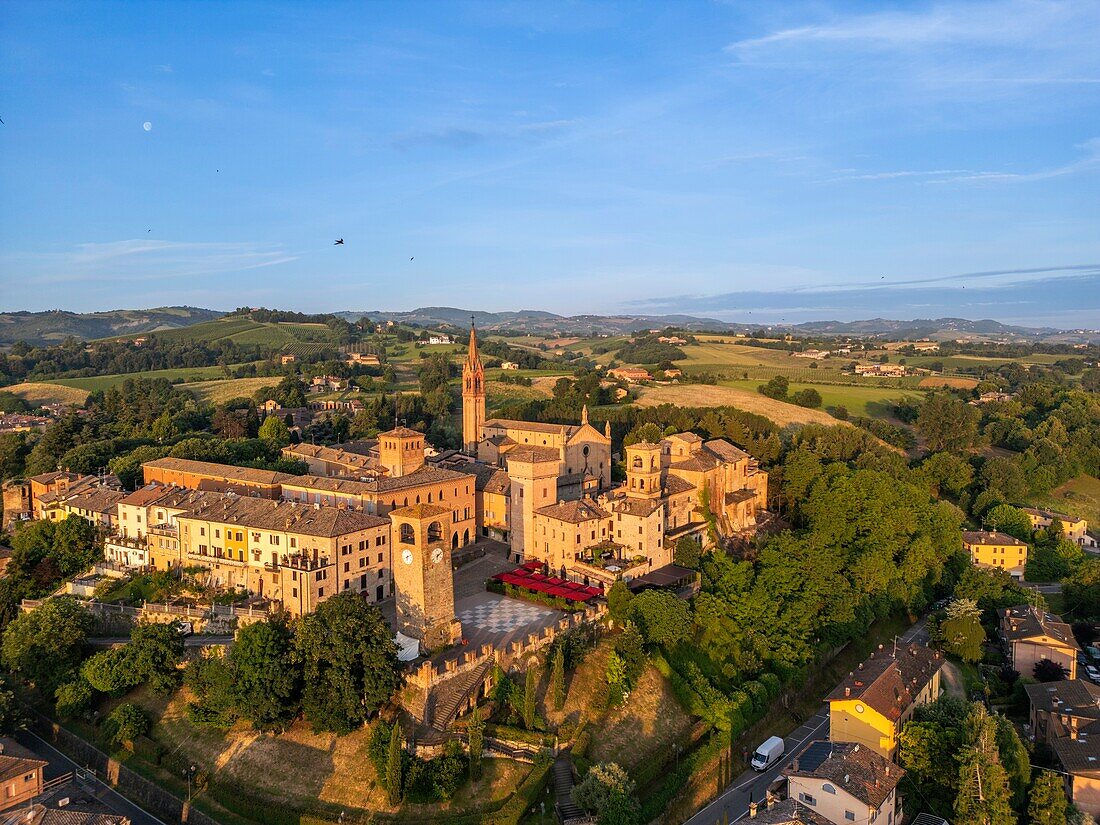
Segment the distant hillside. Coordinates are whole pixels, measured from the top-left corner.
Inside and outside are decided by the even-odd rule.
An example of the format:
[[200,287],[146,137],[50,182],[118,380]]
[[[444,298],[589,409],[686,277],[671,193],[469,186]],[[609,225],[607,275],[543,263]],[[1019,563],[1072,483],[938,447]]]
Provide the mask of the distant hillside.
[[463,328],[468,327],[472,316],[480,329],[491,332],[519,331],[534,333],[577,333],[586,335],[592,333],[622,334],[673,326],[695,330],[709,329],[726,331],[741,329],[743,325],[725,323],[717,320],[686,315],[591,315],[563,316],[548,312],[535,310],[524,310],[508,312],[488,312],[447,307],[424,307],[405,312],[372,311],[338,312],[338,316],[354,322],[366,316],[374,321],[390,321],[430,326],[448,325]]
[[[598,334],[619,335],[672,326],[693,331],[737,332],[749,333],[761,326],[680,314],[660,315],[588,315],[564,316],[542,311],[488,312],[447,307],[424,307],[404,312],[377,311],[337,312],[338,316],[353,322],[365,317],[375,321],[391,321],[431,327],[450,326],[466,328],[472,315],[479,328],[489,332],[528,332],[534,334],[583,335]],[[993,320],[972,320],[956,318],[899,320],[877,318],[852,322],[818,321],[795,324],[770,324],[766,329],[807,336],[888,336],[915,339],[922,338],[992,340],[1049,340],[1070,343],[1097,340],[1097,334],[1072,333],[1050,328],[1031,328],[1007,325]]]
[[223,313],[211,310],[191,307],[163,307],[145,310],[116,310],[93,313],[77,313],[62,311],[0,313],[0,345],[22,341],[33,344],[47,344],[58,343],[71,336],[81,339],[93,339],[129,335],[181,328],[220,317]]

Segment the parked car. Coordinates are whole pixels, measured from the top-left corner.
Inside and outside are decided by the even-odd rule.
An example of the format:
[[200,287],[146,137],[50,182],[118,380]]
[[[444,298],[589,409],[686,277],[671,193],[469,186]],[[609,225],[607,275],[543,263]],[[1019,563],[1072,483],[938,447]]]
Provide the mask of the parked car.
[[764,771],[776,763],[783,754],[785,747],[783,739],[777,736],[771,736],[760,745],[754,753],[751,760],[751,767],[757,771]]
[[1084,669],[1089,679],[1095,683],[1100,684],[1100,669],[1091,665],[1086,665]]

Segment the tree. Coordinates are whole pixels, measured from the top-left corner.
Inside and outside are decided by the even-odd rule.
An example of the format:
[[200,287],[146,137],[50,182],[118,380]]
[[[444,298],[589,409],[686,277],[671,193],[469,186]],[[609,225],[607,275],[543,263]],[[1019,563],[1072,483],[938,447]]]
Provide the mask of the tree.
[[976,408],[955,396],[947,393],[934,393],[929,396],[921,407],[916,424],[919,431],[925,439],[929,451],[934,453],[939,451],[960,452],[968,449],[976,444],[978,439],[978,425],[981,414]]
[[955,825],[1016,825],[1016,816],[1011,806],[1011,794],[1006,773],[1000,761],[996,741],[996,724],[982,705],[975,703],[966,721],[966,743],[959,756],[960,763],[958,789],[954,807]]
[[281,447],[290,443],[290,435],[289,430],[285,422],[279,417],[275,415],[270,415],[264,419],[259,429],[258,434],[259,438],[277,445]]
[[702,546],[697,540],[689,536],[684,536],[677,541],[674,550],[674,555],[673,560],[675,564],[697,570],[702,553]]
[[613,762],[594,765],[579,784],[573,789],[573,800],[581,808],[596,815],[599,825],[633,825],[640,819],[640,809],[635,794],[635,786],[633,781],[622,767]]
[[59,686],[55,692],[55,710],[59,717],[66,718],[74,718],[85,712],[90,705],[94,697],[94,690],[87,680],[82,678],[78,678]]
[[144,710],[135,704],[125,703],[118,706],[109,716],[107,720],[107,729],[112,742],[131,742],[138,736],[145,734],[149,729],[150,721]]
[[97,653],[84,661],[80,672],[84,681],[97,691],[113,696],[121,696],[140,683],[140,679],[134,671],[126,648],[116,648]]
[[391,806],[399,803],[402,795],[403,769],[403,744],[399,722],[395,721],[391,733],[387,754],[385,782]]
[[1034,678],[1040,682],[1052,682],[1065,680],[1068,676],[1067,669],[1061,664],[1049,659],[1043,659],[1035,663],[1033,671]]
[[88,633],[92,626],[91,616],[71,597],[64,596],[49,599],[34,611],[22,614],[9,624],[3,635],[2,654],[3,662],[8,669],[33,682],[47,695],[52,695],[58,686],[68,680],[83,658]]
[[1067,803],[1062,779],[1052,771],[1037,769],[1031,787],[1028,814],[1031,825],[1066,825],[1066,815]]
[[552,705],[555,710],[561,710],[564,705],[565,697],[564,662],[564,651],[562,646],[558,644],[553,655],[550,679],[550,696]]
[[1027,514],[1021,510],[1008,504],[998,504],[987,511],[982,518],[983,524],[990,529],[1006,533],[1022,541],[1029,542],[1032,538],[1032,531],[1031,522]]
[[353,593],[343,593],[323,601],[315,611],[299,620],[295,637],[295,657],[302,667],[304,715],[318,731],[348,733],[364,721],[387,701],[402,683],[396,646],[392,640],[388,624],[378,609]]
[[608,610],[612,618],[617,622],[623,622],[631,617],[631,607],[634,597],[626,583],[619,579],[613,583],[608,593]]
[[788,395],[789,387],[789,381],[785,376],[777,375],[766,383],[758,386],[758,392],[763,395],[779,400],[786,400]]
[[968,599],[956,599],[947,606],[947,617],[940,627],[940,631],[946,650],[967,662],[976,662],[982,658],[982,646],[986,637],[981,621],[980,612],[975,601]]
[[9,736],[24,726],[24,719],[18,702],[13,692],[9,690],[6,682],[0,681],[0,735]]
[[[790,401],[799,406],[816,409],[821,407],[822,403],[822,397],[816,389],[810,388],[797,391],[790,397]],[[811,366],[816,366],[816,363]]]
[[1088,558],[1080,563],[1075,571],[1064,581],[1063,588],[1066,610],[1078,619],[1100,619],[1100,559]]
[[537,665],[532,661],[528,666],[525,677],[525,684],[523,706],[523,716],[524,726],[529,730],[535,729],[536,715],[536,692],[538,676],[537,671]]
[[914,474],[915,479],[934,494],[943,494],[957,500],[973,481],[974,470],[970,463],[958,456],[945,452],[936,452],[924,460]]
[[471,778],[475,779],[480,778],[484,744],[484,723],[481,718],[479,708],[475,705],[472,711],[467,727],[469,754],[469,763]]
[[185,647],[180,622],[174,621],[169,623],[142,622],[135,625],[131,635],[131,640],[125,649],[128,654],[129,662],[138,681],[147,682],[154,692],[162,695],[170,693],[178,687],[183,677],[179,669]]
[[292,658],[292,637],[285,622],[276,618],[243,627],[239,632],[231,653],[234,676],[235,703],[239,714],[252,722],[255,729],[263,731],[280,731],[295,718],[298,712],[300,688],[300,672]]
[[646,642],[651,644],[670,646],[687,637],[691,624],[691,611],[687,603],[669,592],[660,590],[647,590],[636,596],[633,601],[632,614]]
[[997,713],[994,717],[996,728],[996,742],[1000,761],[1006,772],[1012,793],[1011,804],[1016,811],[1023,809],[1031,776],[1030,757],[1027,749],[1017,732],[1015,726],[1004,716]]
[[660,427],[654,423],[651,422],[643,424],[630,432],[624,437],[623,445],[628,446],[641,442],[654,443],[658,443],[662,440],[664,436]]
[[222,730],[230,728],[237,721],[236,700],[232,672],[224,656],[216,653],[198,657],[190,662],[185,671],[185,683],[198,700],[188,704],[188,716],[191,721],[200,725]]

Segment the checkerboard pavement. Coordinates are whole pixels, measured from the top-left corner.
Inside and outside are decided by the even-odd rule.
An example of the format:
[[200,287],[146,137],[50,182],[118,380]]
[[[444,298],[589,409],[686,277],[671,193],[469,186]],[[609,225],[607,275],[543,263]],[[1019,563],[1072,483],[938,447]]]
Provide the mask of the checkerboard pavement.
[[495,633],[508,633],[537,622],[542,622],[552,615],[554,611],[512,599],[503,599],[499,601],[480,603],[459,613],[458,618],[464,628],[470,626]]

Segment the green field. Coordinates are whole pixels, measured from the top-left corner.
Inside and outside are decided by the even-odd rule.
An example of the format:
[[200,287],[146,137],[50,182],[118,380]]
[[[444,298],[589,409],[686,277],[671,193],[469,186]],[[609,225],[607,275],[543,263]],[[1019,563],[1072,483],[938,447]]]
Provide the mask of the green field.
[[[115,374],[82,378],[57,379],[49,382],[57,385],[77,388],[93,392],[102,390],[121,384],[128,379],[142,378],[147,379],[162,378],[172,381],[194,382],[224,378],[223,368],[219,366],[207,366],[205,367],[179,368],[123,374]],[[274,383],[279,382],[275,379],[268,379]]]
[[332,343],[331,332],[325,324],[299,323],[262,323],[246,317],[234,316],[155,333],[160,341],[193,341],[206,342],[231,340],[239,344],[250,344],[277,348],[296,343]]
[[[819,384],[799,382],[791,382],[789,392],[793,393],[804,389],[813,388],[821,394],[824,408],[839,406],[845,406],[851,416],[858,417],[864,416],[878,418],[889,418],[891,402],[900,398],[910,398],[923,401],[925,393],[921,391],[886,387],[835,385]],[[748,380],[720,381],[720,385],[755,391],[762,381]]]
[[1049,495],[1035,498],[1031,503],[1035,506],[1046,508],[1085,518],[1089,523],[1089,529],[1093,530],[1096,525],[1100,525],[1100,480],[1090,475],[1081,475],[1053,490]]

